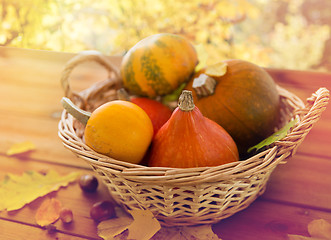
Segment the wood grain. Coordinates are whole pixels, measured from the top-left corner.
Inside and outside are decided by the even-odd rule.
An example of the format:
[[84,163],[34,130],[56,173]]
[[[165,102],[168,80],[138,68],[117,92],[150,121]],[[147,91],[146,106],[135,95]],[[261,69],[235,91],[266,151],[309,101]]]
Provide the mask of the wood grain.
[[53,231],[55,232],[45,230],[40,228],[28,225],[24,223],[11,221],[7,221],[0,218],[0,232],[1,239],[6,240],[55,240],[53,239],[62,240],[100,240],[100,238],[93,238],[82,235],[78,233],[73,235],[64,233],[60,231]]

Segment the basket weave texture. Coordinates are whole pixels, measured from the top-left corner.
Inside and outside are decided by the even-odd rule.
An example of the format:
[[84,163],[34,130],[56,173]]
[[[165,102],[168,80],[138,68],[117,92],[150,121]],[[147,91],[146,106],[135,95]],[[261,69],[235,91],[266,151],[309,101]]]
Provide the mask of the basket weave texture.
[[[278,86],[278,90],[281,98],[281,119],[279,123],[279,128],[294,117],[298,120],[296,124],[282,140],[276,142],[263,151],[245,160],[214,167],[179,169],[159,167],[150,167],[123,162],[95,152],[85,144],[82,138],[85,127],[64,110],[58,126],[58,133],[65,147],[72,151],[77,156],[89,163],[93,170],[100,176],[114,198],[118,203],[129,209],[138,208],[149,209],[164,226],[207,224],[214,223],[226,218],[247,207],[260,195],[265,191],[268,179],[276,166],[295,153],[297,148],[318,120],[325,109],[329,99],[329,91],[324,88],[318,89],[305,103],[292,93]],[[117,99],[116,90],[121,87],[121,83],[118,70],[107,58],[96,52],[89,52],[77,55],[67,63],[63,72],[61,81],[64,91],[64,95],[70,99],[83,110],[92,111],[105,102]],[[72,70],[78,65],[86,61],[95,61],[105,67],[109,73],[109,79],[97,83],[84,91],[77,93],[71,91],[69,84],[69,77]]]

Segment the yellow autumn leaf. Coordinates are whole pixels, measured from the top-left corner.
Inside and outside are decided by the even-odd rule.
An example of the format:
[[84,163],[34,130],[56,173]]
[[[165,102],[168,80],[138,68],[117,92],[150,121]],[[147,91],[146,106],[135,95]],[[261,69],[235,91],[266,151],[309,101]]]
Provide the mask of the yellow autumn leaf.
[[207,66],[205,72],[205,74],[210,76],[213,77],[218,77],[222,76],[226,73],[227,69],[227,64],[224,62],[220,62],[215,64]]
[[151,239],[153,235],[158,232],[161,228],[161,226],[159,222],[155,217],[152,212],[148,210],[134,209],[135,210],[130,210],[129,212],[132,216],[134,220],[130,226],[128,227],[129,233],[128,239],[132,239],[147,240]]
[[8,149],[6,154],[9,156],[10,156],[23,153],[30,151],[35,150],[35,147],[36,148],[34,143],[30,141],[25,141],[23,142],[15,143]]
[[310,235],[310,236],[318,238],[327,239],[331,239],[331,224],[325,220],[323,219],[312,220],[308,225],[308,231]]
[[41,227],[54,223],[60,217],[60,213],[62,206],[61,202],[58,200],[54,198],[47,198],[47,199],[43,201],[43,202],[37,210],[35,217],[35,219],[38,225],[43,226]]
[[51,192],[56,191],[61,187],[64,187],[78,178],[79,173],[75,172],[68,174],[64,176],[59,175],[56,171],[50,170],[46,175],[33,171],[28,171],[20,175],[11,174],[7,174],[2,182],[0,182],[0,211],[6,210],[9,211],[16,210],[22,208],[26,204],[31,202],[39,197],[43,196]]
[[195,69],[196,73],[197,72],[202,69],[207,65],[208,59],[208,54],[206,49],[204,45],[202,44],[197,44],[199,45],[195,45],[195,49],[197,53],[198,59],[198,64]]

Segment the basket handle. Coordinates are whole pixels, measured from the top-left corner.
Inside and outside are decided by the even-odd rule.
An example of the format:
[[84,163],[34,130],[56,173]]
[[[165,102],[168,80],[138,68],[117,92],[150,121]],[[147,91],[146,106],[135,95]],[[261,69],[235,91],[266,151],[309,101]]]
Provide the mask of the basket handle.
[[64,96],[71,99],[83,108],[87,103],[87,97],[81,96],[84,94],[75,92],[70,88],[69,79],[70,75],[75,67],[85,62],[93,61],[98,63],[102,66],[107,70],[109,74],[109,78],[107,80],[108,83],[99,84],[98,88],[100,89],[104,86],[101,85],[112,84],[116,84],[120,81],[120,76],[119,69],[113,64],[103,55],[97,51],[92,50],[90,51],[82,51],[67,62],[62,73],[60,81],[61,81],[61,85],[64,91]]
[[320,118],[323,111],[325,110],[329,100],[329,91],[325,88],[320,88],[314,93],[313,93],[311,97],[307,98],[307,103],[305,107],[295,111],[295,115],[299,115],[300,119],[298,123],[286,137],[279,141],[275,142],[275,145],[281,147],[278,153],[279,155],[286,154],[286,152],[291,152],[291,155],[294,155],[298,147],[302,142],[313,126]]

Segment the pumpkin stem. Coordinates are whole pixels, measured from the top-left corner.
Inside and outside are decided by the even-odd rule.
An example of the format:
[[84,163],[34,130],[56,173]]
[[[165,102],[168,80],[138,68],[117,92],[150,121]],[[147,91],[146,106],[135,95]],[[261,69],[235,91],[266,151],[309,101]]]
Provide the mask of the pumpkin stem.
[[193,84],[192,86],[198,96],[199,97],[203,97],[208,96],[213,94],[215,90],[216,84],[217,83],[215,79],[203,73],[193,80]]
[[194,104],[192,92],[188,90],[183,90],[179,98],[178,105],[179,108],[183,111],[191,111],[193,110],[195,106]]
[[91,115],[91,113],[83,110],[79,108],[68,98],[67,97],[63,97],[61,101],[62,105],[66,111],[79,121],[85,125],[86,125]]
[[119,100],[130,101],[130,98],[128,92],[123,88],[121,88],[117,90],[117,96]]

